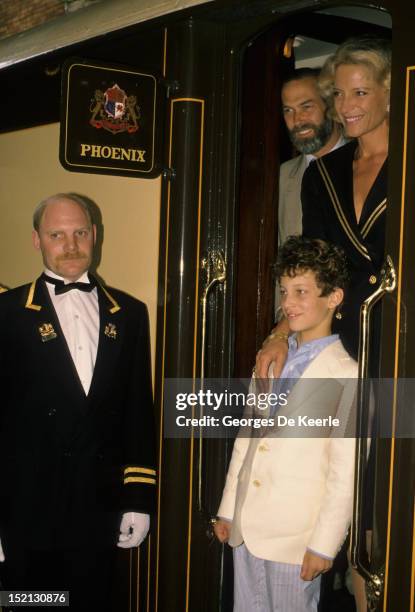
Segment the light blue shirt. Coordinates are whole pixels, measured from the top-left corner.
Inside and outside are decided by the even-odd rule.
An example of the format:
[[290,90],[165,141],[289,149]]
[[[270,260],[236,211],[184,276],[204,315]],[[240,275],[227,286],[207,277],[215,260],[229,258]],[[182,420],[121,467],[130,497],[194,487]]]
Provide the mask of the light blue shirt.
[[[325,347],[338,340],[339,334],[333,334],[304,343],[298,346],[296,334],[291,334],[288,339],[288,356],[280,377],[274,381],[273,388],[273,392],[277,394],[289,394],[296,383],[309,365]],[[272,415],[274,415],[278,407],[273,407]]]

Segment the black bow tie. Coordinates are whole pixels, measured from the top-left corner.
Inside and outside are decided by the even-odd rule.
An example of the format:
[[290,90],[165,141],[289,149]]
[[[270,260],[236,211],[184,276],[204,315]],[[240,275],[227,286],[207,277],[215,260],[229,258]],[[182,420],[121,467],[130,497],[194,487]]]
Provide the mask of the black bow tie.
[[43,272],[41,278],[47,282],[55,285],[55,295],[60,295],[72,290],[72,289],[76,289],[87,292],[91,292],[96,285],[95,279],[93,277],[89,276],[90,283],[82,282],[73,282],[65,284],[64,281],[50,277]]

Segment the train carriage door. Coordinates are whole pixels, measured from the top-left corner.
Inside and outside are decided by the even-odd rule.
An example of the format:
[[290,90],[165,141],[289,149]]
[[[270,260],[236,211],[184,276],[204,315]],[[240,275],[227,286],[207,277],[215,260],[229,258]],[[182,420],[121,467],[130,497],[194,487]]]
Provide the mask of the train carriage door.
[[[393,57],[387,250],[397,272],[397,289],[383,297],[382,376],[394,379],[391,410],[394,426],[402,410],[397,378],[412,376],[415,361],[409,348],[414,344],[415,326],[410,316],[415,300],[410,272],[413,259],[413,168],[414,156],[413,77],[415,54],[410,32],[415,10],[402,2],[384,3],[380,11],[365,5],[329,8],[321,12],[297,10],[293,16],[269,14],[250,19],[248,8],[220,9],[167,29],[167,77],[172,83],[169,110],[168,156],[171,173],[163,188],[162,237],[167,237],[161,250],[159,324],[159,382],[170,376],[195,377],[200,371],[200,299],[206,286],[205,275],[219,275],[208,301],[207,356],[205,375],[249,375],[255,354],[272,323],[273,283],[270,267],[275,251],[278,164],[291,154],[278,115],[281,72],[291,64],[289,53],[284,54],[284,41],[299,35],[337,44],[347,36],[377,29],[376,24],[385,25],[386,8],[391,10],[393,26]],[[162,478],[155,578],[157,610],[230,610],[231,564],[209,537],[209,515],[214,513],[223,480],[229,445],[207,440],[202,461],[195,439],[176,440],[164,438],[161,456]],[[362,558],[373,584],[373,605],[376,610],[411,610],[414,598],[414,441],[388,437],[377,452],[375,522],[370,564]],[[219,251],[223,251],[227,270],[225,284],[220,265]],[[282,15],[296,8],[294,3],[281,9]]]
[[[169,172],[164,185],[161,233],[159,325],[157,400],[166,411],[165,399],[171,380],[196,379],[202,376],[224,378],[250,373],[255,352],[255,338],[268,331],[268,323],[261,331],[253,332],[254,348],[246,353],[247,370],[235,365],[236,354],[242,357],[246,351],[247,329],[241,344],[242,317],[252,330],[258,324],[243,309],[244,300],[252,310],[252,294],[260,290],[255,263],[263,244],[260,224],[268,232],[266,257],[261,257],[266,267],[273,258],[276,224],[264,218],[276,211],[275,193],[278,153],[275,144],[280,124],[271,122],[267,133],[266,123],[277,104],[278,76],[271,68],[275,38],[265,35],[251,54],[242,59],[248,42],[265,30],[267,22],[275,20],[273,16],[260,14],[255,4],[236,7],[223,4],[167,29],[166,78],[179,86],[169,96],[167,151]],[[217,513],[231,448],[231,440],[200,438],[198,428],[178,440],[168,435],[163,418],[160,456],[161,480],[157,546],[154,551],[155,610],[224,611],[232,608],[232,570],[230,549],[214,541],[209,521]],[[268,286],[267,313],[262,314],[264,321],[272,316],[272,280],[264,273]],[[241,73],[244,60],[250,65],[250,80],[245,79]],[[249,282],[246,287],[235,294],[235,283],[240,283],[245,275]],[[240,208],[245,208],[247,216],[240,214]],[[244,202],[240,201],[240,193],[245,193]]]
[[[367,7],[328,7],[318,13],[297,13],[293,22],[286,18],[286,38],[298,35],[338,44],[349,35],[376,31],[387,36],[391,20],[393,48],[390,130],[389,176],[385,259],[384,292],[373,299],[382,299],[381,379],[375,395],[376,410],[381,411],[379,438],[376,448],[375,490],[372,539],[367,557],[365,551],[362,515],[354,517],[360,524],[360,549],[356,559],[367,581],[369,605],[371,610],[413,610],[415,598],[415,554],[414,473],[415,459],[412,379],[415,366],[413,350],[415,328],[413,313],[415,296],[412,274],[414,255],[413,237],[415,188],[413,170],[415,151],[415,51],[410,32],[414,11],[400,3],[388,6],[384,3],[383,10],[377,11]],[[273,36],[268,32],[251,40],[246,50],[243,78],[245,87],[242,103],[239,220],[238,270],[236,275],[235,372],[248,373],[255,355],[272,322],[272,285],[269,266],[273,248],[272,229],[266,224],[275,222],[276,184],[270,178],[278,162],[288,158],[289,152],[282,131],[275,130],[272,122],[278,119],[278,98],[274,98],[275,107],[268,110],[267,121],[262,115],[264,104],[262,85],[267,79],[257,73],[262,48]],[[273,55],[276,69],[289,65],[286,57],[278,64],[278,55],[284,48],[279,37],[283,34],[278,25],[275,29]],[[270,150],[268,162],[272,171],[260,167]],[[338,27],[327,27],[331,17],[333,23],[338,16]],[[363,513],[366,503],[363,499],[357,508]],[[361,493],[365,494],[366,482],[361,482]],[[272,142],[279,149],[275,156]]]
[[363,565],[369,569],[369,597],[371,609],[384,611],[413,610],[415,603],[415,458],[413,381],[415,374],[415,357],[413,348],[415,337],[415,288],[413,277],[415,212],[413,204],[415,196],[415,182],[413,170],[415,159],[415,47],[411,25],[415,17],[415,8],[403,2],[391,3],[389,8],[392,20],[392,69],[388,187],[386,254],[390,256],[389,271],[396,272],[396,289],[383,297],[381,353],[381,392],[378,400],[381,417],[376,463],[374,523],[370,566],[362,559]]

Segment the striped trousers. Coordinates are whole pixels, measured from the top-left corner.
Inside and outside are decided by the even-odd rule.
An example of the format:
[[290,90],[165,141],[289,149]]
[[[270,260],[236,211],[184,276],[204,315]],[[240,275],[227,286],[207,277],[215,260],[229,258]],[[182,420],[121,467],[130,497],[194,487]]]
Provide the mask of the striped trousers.
[[317,612],[320,592],[320,576],[312,581],[303,581],[300,577],[301,565],[280,563],[260,559],[251,554],[244,544],[233,549],[234,571],[234,612]]

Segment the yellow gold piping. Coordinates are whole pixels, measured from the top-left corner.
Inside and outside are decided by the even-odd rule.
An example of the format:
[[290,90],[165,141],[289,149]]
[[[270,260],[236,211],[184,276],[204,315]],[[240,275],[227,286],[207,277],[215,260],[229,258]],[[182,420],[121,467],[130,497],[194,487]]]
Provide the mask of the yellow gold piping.
[[122,309],[116,301],[105,288],[101,285],[100,286],[101,288],[104,293],[113,306],[111,307],[109,311],[112,315]]
[[415,585],[414,581],[415,567],[415,504],[414,502],[413,515],[413,531],[412,538],[413,536],[412,547],[412,571],[411,575],[412,577],[411,581],[410,600],[410,604],[409,609],[414,611],[415,597]]
[[[407,66],[406,73],[405,108],[404,121],[404,138],[403,147],[402,170],[401,209],[400,219],[399,238],[398,279],[397,289],[395,346],[394,383],[392,414],[391,450],[389,474],[389,491],[386,544],[384,588],[383,605],[383,611],[387,612],[387,603],[389,572],[390,551],[391,541],[391,529],[394,475],[395,445],[395,435],[397,403],[397,384],[399,364],[400,325],[402,274],[403,250],[404,220],[406,187],[407,155],[408,127],[409,89],[411,71],[415,70],[415,66]],[[415,589],[415,576],[412,572],[411,583],[411,594]],[[413,544],[413,550],[415,553],[415,538]],[[412,561],[412,567],[415,561],[413,556]]]
[[369,217],[361,230],[361,234],[365,239],[373,225],[382,213],[386,210],[387,206],[387,199],[385,198],[374,210]]
[[[159,458],[158,511],[157,528],[156,557],[156,584],[155,589],[156,595],[155,612],[158,610],[159,559],[160,523],[161,476],[162,461],[163,419],[164,385],[164,364],[166,329],[167,293],[167,280],[169,233],[170,197],[170,182],[168,182],[167,189],[166,236],[165,277],[164,309],[163,324],[163,353],[162,362],[161,395],[160,441]],[[190,440],[189,507],[188,538],[188,550],[186,580],[186,599],[185,610],[188,612],[189,608],[190,584],[190,561],[191,539],[192,513],[192,497],[194,440],[193,433]],[[170,111],[169,167],[171,167],[172,153],[173,115],[174,104],[180,102],[195,102],[201,104],[201,156],[202,151],[204,132],[204,124],[203,126],[205,100],[196,98],[177,98],[172,100]],[[202,164],[200,160],[199,167],[199,187],[198,192],[199,203],[198,224],[200,223],[201,190],[202,172]],[[198,226],[198,250],[199,246],[200,227]],[[197,279],[199,272],[199,266],[197,266]],[[196,306],[196,314],[198,306]]]
[[[160,525],[161,485],[162,462],[163,444],[163,430],[164,408],[164,384],[165,362],[166,329],[167,307],[167,298],[168,264],[169,242],[170,206],[171,183],[168,180],[167,187],[166,220],[166,246],[164,268],[164,294],[163,317],[162,345],[161,378],[160,424],[159,439],[159,457],[158,472],[159,476],[158,480],[157,503],[157,526],[156,549],[156,565],[155,588],[155,612],[158,612],[158,595],[159,573],[159,554],[160,532]],[[171,104],[170,113],[169,153],[169,167],[171,167],[172,155],[173,108]]]
[[156,475],[156,470],[147,468],[135,467],[129,467],[124,469],[124,474],[130,473],[133,472],[146,474],[151,475]]
[[125,484],[133,482],[139,482],[151,484],[156,484],[156,480],[155,478],[143,477],[130,477],[132,476],[124,478],[124,484]]
[[36,286],[36,279],[31,285],[28,296],[25,306],[25,308],[31,309],[36,311],[40,311],[42,308],[42,306],[34,304],[33,303],[34,294]]
[[136,612],[139,612],[140,606],[140,556],[142,548],[140,545],[139,547],[134,550],[136,550],[137,564],[136,583],[137,587],[136,594]]
[[129,597],[129,612],[132,612],[132,569],[133,561],[132,557],[133,549],[130,549],[129,552],[129,593],[128,591]]
[[150,612],[150,591],[151,575],[150,570],[151,572],[151,534],[149,534],[147,544],[147,601],[146,606],[147,612]]
[[334,208],[340,222],[345,232],[349,239],[362,256],[363,256],[370,261],[370,257],[365,246],[358,241],[347,220],[342,209],[334,187],[323,162],[321,159],[317,159],[316,163],[325,184]]
[[[204,128],[204,107],[205,103],[204,99],[192,98],[178,98],[172,102],[193,102],[201,104],[200,152],[199,169],[198,198],[198,218],[197,251],[196,255],[198,264],[196,268],[195,291],[195,314],[194,337],[193,379],[196,379],[196,362],[197,340],[197,316],[199,309],[198,296],[199,276],[200,246],[201,199],[202,188],[203,156]],[[194,436],[193,431],[190,440],[190,460],[189,483],[189,504],[188,527],[188,542],[186,580],[186,598],[185,611],[189,612],[190,594],[190,578],[191,556],[192,526],[193,487],[193,468],[194,446]],[[192,411],[195,411],[193,406]]]

